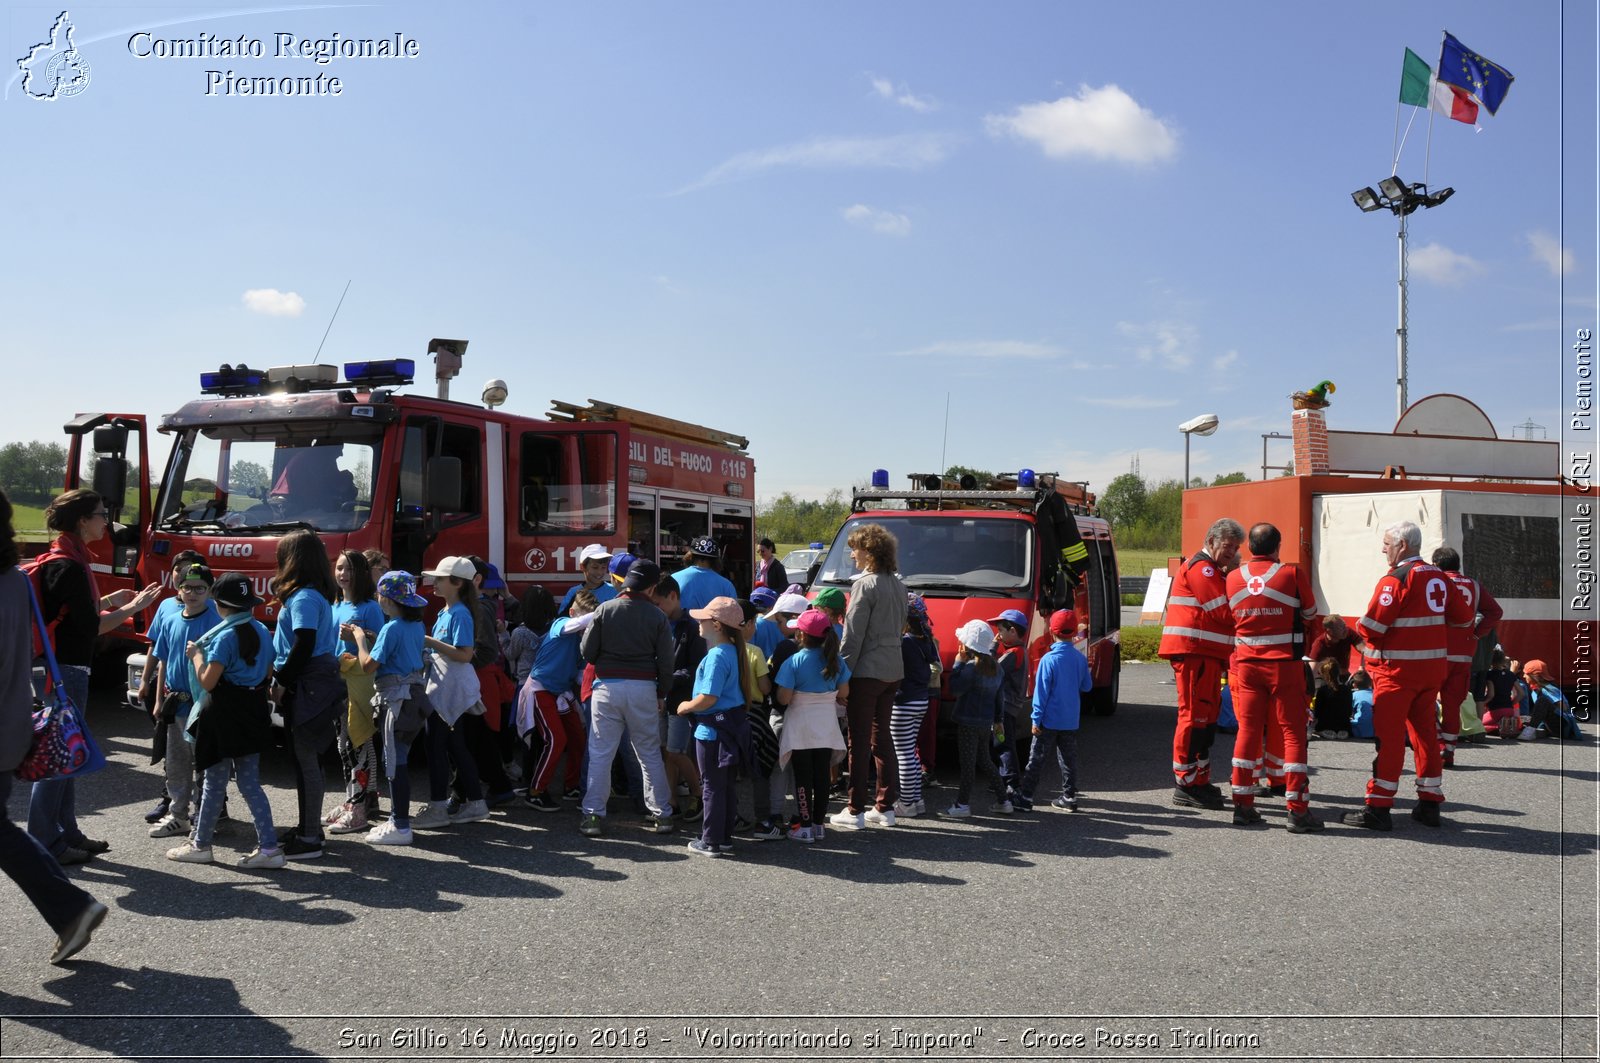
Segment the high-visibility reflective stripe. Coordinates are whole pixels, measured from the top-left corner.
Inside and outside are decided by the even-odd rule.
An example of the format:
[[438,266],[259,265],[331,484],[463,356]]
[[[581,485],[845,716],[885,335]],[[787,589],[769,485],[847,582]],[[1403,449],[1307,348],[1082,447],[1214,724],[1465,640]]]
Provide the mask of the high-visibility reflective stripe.
[[1208,612],[1216,611],[1227,604],[1227,600],[1225,596],[1219,596],[1198,605],[1202,610]]
[[1172,635],[1189,637],[1230,646],[1234,645],[1234,636],[1192,628],[1169,626],[1163,628],[1163,636]]
[[1246,646],[1257,646],[1280,645],[1302,642],[1302,636],[1298,633],[1285,633],[1281,634],[1256,636],[1236,636],[1237,645]]
[[1257,762],[1253,760],[1237,758],[1232,758],[1232,766],[1236,768],[1247,769],[1253,769]]
[[1190,596],[1172,596],[1168,598],[1168,605],[1176,605],[1200,607],[1200,603],[1198,599]]
[[1364,652],[1365,657],[1380,660],[1434,660],[1443,659],[1446,655],[1446,651],[1441,648],[1437,649],[1408,651],[1402,650],[1396,650]]
[[1375,787],[1393,792],[1398,790],[1398,780],[1392,781],[1375,778],[1372,780]]
[[1283,768],[1271,765],[1266,766],[1266,773],[1269,778],[1281,780],[1284,776],[1285,772]]
[[1443,615],[1436,616],[1412,617],[1398,617],[1392,626],[1396,628],[1414,628],[1421,627],[1442,626],[1446,623]]
[[1363,616],[1358,623],[1363,626],[1376,633],[1382,634],[1388,631],[1388,626],[1379,622],[1368,616]]
[[1305,774],[1308,770],[1308,765],[1304,763],[1287,762],[1283,765],[1285,773],[1298,773]]
[[1419,788],[1424,786],[1439,787],[1442,783],[1442,776],[1437,777],[1418,777],[1416,781]]
[[1451,655],[1447,656],[1447,660],[1453,663],[1470,663],[1473,661],[1473,657],[1469,655],[1466,656]]
[[1251,794],[1254,786],[1248,785],[1243,786],[1235,785],[1231,789],[1236,796],[1239,796]]
[[1087,549],[1086,544],[1080,542],[1071,545],[1061,550],[1061,556],[1069,561],[1075,561],[1087,559]]
[[1439,738],[1444,741],[1451,742],[1456,741],[1459,737],[1458,733],[1449,733],[1440,731]]
[[1285,763],[1282,758],[1267,752],[1265,755],[1265,759],[1272,764],[1281,766]]
[[1285,797],[1286,801],[1292,802],[1305,801],[1308,797],[1308,792],[1302,791],[1286,791]]

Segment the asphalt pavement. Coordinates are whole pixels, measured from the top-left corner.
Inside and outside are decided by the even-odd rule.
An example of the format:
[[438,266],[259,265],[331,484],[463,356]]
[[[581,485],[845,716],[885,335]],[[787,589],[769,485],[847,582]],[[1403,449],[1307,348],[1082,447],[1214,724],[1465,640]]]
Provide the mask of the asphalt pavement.
[[[419,835],[414,848],[385,850],[334,838],[326,860],[263,872],[169,863],[141,817],[160,787],[142,720],[99,690],[91,721],[114,763],[78,785],[84,828],[114,848],[70,875],[112,908],[110,918],[79,959],[60,969],[45,962],[54,938],[13,886],[0,915],[0,1058],[619,1059],[1594,1059],[1596,1047],[1596,742],[1468,746],[1446,781],[1445,826],[1433,831],[1410,820],[1410,775],[1389,836],[1334,825],[1318,836],[1288,835],[1280,800],[1264,800],[1265,828],[1233,828],[1230,816],[1170,806],[1173,691],[1165,665],[1128,665],[1116,715],[1086,720],[1080,738],[1081,812],[1053,810],[999,816],[980,795],[968,821],[932,817],[859,833],[832,831],[820,845],[741,840],[727,860],[690,856],[683,836],[655,837],[615,800],[604,838],[580,837],[575,812],[498,811],[490,822]],[[1372,755],[1366,742],[1313,742],[1312,808],[1329,820],[1358,805]],[[277,754],[265,772],[279,822],[293,818],[289,761]],[[250,850],[254,833],[245,823],[216,841],[219,859]],[[929,807],[951,800],[949,765],[941,765]],[[1227,765],[1232,739],[1221,739],[1212,762]],[[24,819],[25,786],[8,811]]]

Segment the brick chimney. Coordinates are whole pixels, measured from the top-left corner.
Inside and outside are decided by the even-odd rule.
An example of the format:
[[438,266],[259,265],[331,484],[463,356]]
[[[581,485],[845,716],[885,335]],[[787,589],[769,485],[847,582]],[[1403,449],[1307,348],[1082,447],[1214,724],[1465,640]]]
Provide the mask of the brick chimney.
[[1305,409],[1292,411],[1292,429],[1294,453],[1294,471],[1297,476],[1326,474],[1329,470],[1328,439],[1324,411],[1319,409]]

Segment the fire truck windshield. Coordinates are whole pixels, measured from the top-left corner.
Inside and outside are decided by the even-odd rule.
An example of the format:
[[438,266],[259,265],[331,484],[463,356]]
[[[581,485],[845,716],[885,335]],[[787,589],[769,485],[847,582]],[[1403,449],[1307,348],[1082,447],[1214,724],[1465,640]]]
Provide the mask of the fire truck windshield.
[[306,527],[321,531],[352,531],[364,525],[370,517],[375,470],[379,467],[381,430],[340,425],[339,438],[307,432],[307,425],[281,422],[276,424],[245,424],[186,430],[179,436],[163,480],[157,511],[159,526],[169,529],[205,528],[218,532],[254,533]]
[[898,540],[898,568],[902,581],[911,589],[924,593],[976,594],[1017,593],[1027,595],[1033,579],[1033,530],[1026,520],[977,518],[961,513],[939,514],[928,513],[905,517],[881,516],[851,518],[840,530],[818,572],[814,586],[847,586],[858,572],[851,559],[847,541],[853,529],[872,522],[883,526]]

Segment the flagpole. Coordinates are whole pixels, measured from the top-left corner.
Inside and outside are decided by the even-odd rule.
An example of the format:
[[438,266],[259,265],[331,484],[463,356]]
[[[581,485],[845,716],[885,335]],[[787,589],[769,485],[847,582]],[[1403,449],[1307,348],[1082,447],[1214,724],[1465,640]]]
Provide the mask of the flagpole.
[[[1397,172],[1400,155],[1402,154],[1405,143],[1408,139],[1410,130],[1414,121],[1417,108],[1413,107],[1411,115],[1407,123],[1405,133],[1400,137],[1400,147],[1396,150],[1392,164],[1391,172],[1390,176],[1394,176]],[[1397,125],[1398,123],[1398,112],[1397,114]]]
[[[1392,144],[1392,162],[1391,177],[1397,172],[1399,159],[1402,148],[1402,142],[1399,127],[1399,123],[1401,103],[1397,102],[1396,109],[1394,137]],[[1407,134],[1409,134],[1410,122],[1407,122]]]

